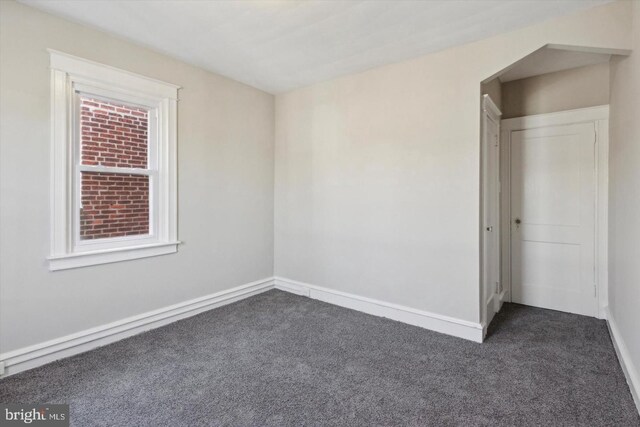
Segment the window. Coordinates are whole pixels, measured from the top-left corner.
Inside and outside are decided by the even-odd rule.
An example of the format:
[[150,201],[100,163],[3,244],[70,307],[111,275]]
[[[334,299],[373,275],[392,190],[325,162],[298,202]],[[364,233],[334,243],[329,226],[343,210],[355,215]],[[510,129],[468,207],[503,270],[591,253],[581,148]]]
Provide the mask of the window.
[[176,178],[176,120],[177,86],[169,84],[54,51],[50,51],[52,91],[51,243],[50,270],[58,270],[166,254],[177,251]]
[[131,106],[78,93],[79,115],[79,151],[76,177],[79,181],[77,199],[79,211],[78,244],[92,243],[101,239],[116,239],[127,236],[147,236],[151,234],[150,220],[150,176],[157,174],[157,166],[151,163],[148,155],[149,149],[149,110],[143,107]]

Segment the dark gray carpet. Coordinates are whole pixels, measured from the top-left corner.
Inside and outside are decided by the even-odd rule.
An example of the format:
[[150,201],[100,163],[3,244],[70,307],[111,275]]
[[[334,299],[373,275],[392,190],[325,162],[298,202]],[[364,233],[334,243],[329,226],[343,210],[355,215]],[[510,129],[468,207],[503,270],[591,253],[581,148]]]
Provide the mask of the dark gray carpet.
[[573,426],[640,426],[640,421],[610,340],[605,322],[590,318],[510,304],[496,317],[486,343],[478,344],[281,292],[270,292],[187,319],[72,358],[65,359],[0,381],[0,402],[70,403],[72,425],[85,426],[330,426],[516,425]]

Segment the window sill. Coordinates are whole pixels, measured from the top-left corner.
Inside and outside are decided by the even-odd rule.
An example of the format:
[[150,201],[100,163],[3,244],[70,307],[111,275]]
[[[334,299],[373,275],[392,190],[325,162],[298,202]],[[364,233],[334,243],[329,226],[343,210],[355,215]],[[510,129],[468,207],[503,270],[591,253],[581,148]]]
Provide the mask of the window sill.
[[69,254],[65,255],[49,257],[49,271],[55,271],[104,264],[163,255],[177,252],[177,247],[181,242],[175,241],[119,248]]

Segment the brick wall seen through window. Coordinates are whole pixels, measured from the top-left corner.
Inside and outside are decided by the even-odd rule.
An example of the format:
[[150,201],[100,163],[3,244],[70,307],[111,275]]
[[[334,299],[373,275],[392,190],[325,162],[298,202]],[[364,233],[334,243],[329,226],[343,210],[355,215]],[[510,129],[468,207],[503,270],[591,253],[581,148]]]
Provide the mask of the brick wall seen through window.
[[[144,174],[107,171],[82,171],[81,176],[81,188],[80,239],[84,240],[149,234],[149,176]],[[81,137],[80,156],[82,165],[112,168],[129,168],[148,169],[148,135],[149,119],[148,110],[81,96],[80,101],[80,131]]]

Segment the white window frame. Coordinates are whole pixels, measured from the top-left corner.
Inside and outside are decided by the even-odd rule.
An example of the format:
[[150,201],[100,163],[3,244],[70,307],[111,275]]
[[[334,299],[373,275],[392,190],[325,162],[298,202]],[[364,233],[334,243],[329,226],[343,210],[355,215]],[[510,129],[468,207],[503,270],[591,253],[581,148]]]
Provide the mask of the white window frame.
[[[128,72],[53,50],[48,50],[50,55],[51,81],[51,124],[52,128],[51,163],[51,253],[49,257],[49,269],[53,271],[162,255],[177,252],[178,241],[177,236],[177,102],[178,86]],[[97,98],[149,109],[149,135],[148,168],[122,168],[82,165],[80,160],[79,121],[79,95]],[[81,171],[128,173],[149,176],[150,217],[148,234],[81,241],[79,231]]]

